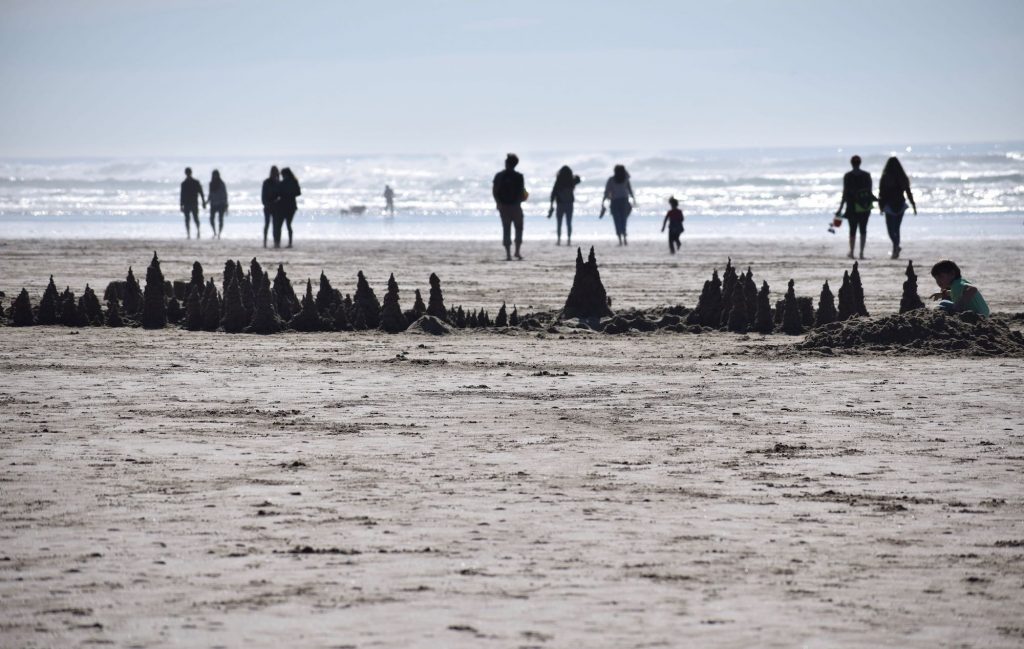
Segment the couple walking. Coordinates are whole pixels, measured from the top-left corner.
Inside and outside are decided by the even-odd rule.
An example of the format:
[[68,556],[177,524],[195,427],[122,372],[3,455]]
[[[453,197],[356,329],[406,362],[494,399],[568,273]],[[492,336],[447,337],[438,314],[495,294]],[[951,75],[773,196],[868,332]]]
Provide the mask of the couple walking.
[[200,198],[204,209],[209,205],[210,213],[210,222],[214,238],[219,239],[223,230],[224,216],[228,209],[228,198],[226,185],[222,179],[218,170],[214,168],[208,188],[208,197],[204,193],[201,183],[192,176],[192,168],[186,167],[184,171],[186,177],[180,187],[180,209],[184,216],[187,238],[191,238],[191,222],[195,224],[198,239],[200,238],[199,209]]
[[282,231],[282,226],[286,226],[288,233],[288,247],[291,248],[293,236],[292,222],[297,209],[297,197],[301,195],[301,189],[296,177],[289,167],[285,167],[279,171],[276,166],[272,166],[268,178],[263,181],[261,196],[265,219],[263,234],[263,246],[267,248],[267,236],[269,227],[273,222],[273,239],[275,248],[280,248]]
[[[599,218],[603,218],[606,212],[605,201],[610,201],[609,207],[612,214],[619,245],[627,245],[627,221],[636,203],[630,181],[630,175],[622,164],[614,166],[613,174],[606,183]],[[556,244],[560,246],[563,220],[565,221],[567,236],[567,245],[571,245],[572,225],[575,198],[574,194],[575,188],[581,182],[581,178],[573,173],[569,166],[563,166],[558,173],[551,193],[548,219],[554,213],[557,218],[557,237]]]
[[860,259],[865,259],[864,252],[868,219],[873,209],[873,203],[878,202],[880,211],[885,215],[888,233],[893,246],[891,254],[891,259],[898,259],[901,251],[901,224],[909,203],[916,215],[917,210],[908,177],[899,160],[894,156],[889,158],[885,164],[879,184],[879,194],[876,198],[872,191],[873,187],[871,175],[860,168],[862,163],[860,156],[855,155],[850,159],[852,170],[844,175],[843,193],[839,209],[835,215],[838,219],[841,215],[849,222],[849,258],[854,258],[856,234],[860,230]]

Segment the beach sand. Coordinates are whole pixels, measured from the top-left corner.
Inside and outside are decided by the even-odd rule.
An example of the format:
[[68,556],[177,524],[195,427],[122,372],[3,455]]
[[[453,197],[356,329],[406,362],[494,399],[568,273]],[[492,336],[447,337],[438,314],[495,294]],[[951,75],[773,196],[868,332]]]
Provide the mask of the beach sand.
[[[1024,642],[1024,418],[1021,403],[1022,359],[795,353],[792,337],[724,334],[458,333],[448,336],[331,333],[261,336],[159,331],[35,327],[0,329],[0,461],[0,646],[449,647],[899,646],[1020,647]],[[133,265],[140,279],[155,249],[168,279],[186,279],[195,258],[218,283],[225,258],[258,259],[270,270],[281,260],[296,284],[325,270],[335,288],[351,293],[360,268],[382,297],[388,273],[395,272],[405,309],[432,271],[441,276],[447,304],[496,310],[503,300],[524,310],[559,308],[572,282],[575,249],[528,242],[525,262],[505,263],[500,245],[481,243],[298,242],[296,250],[266,251],[254,241],[47,241],[0,241],[0,287],[10,300],[25,285],[37,302],[49,276],[79,293],[87,281],[99,292]],[[844,241],[792,244],[684,238],[683,254],[670,258],[665,245],[597,246],[602,277],[616,308],[695,303],[703,281],[728,258],[769,282],[777,299],[793,277],[798,295],[817,296],[825,278],[836,291],[845,268]],[[907,242],[903,257],[916,259],[922,296],[934,291],[928,268],[943,256],[957,260],[997,312],[1023,311],[1022,241],[972,242]],[[886,260],[876,239],[876,257],[861,264],[868,308],[874,315],[897,311],[905,261]]]

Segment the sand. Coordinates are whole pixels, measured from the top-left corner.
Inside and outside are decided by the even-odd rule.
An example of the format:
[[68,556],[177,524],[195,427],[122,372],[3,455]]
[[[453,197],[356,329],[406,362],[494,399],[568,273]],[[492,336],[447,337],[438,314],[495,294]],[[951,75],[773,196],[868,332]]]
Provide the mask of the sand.
[[[1024,643],[1024,419],[1019,401],[1023,359],[871,354],[824,356],[792,351],[803,336],[747,334],[455,333],[443,337],[377,332],[255,335],[133,329],[0,328],[0,459],[0,646],[479,647],[789,646],[1018,647]],[[495,244],[304,244],[293,251],[265,252],[253,242],[0,242],[0,288],[12,299],[24,285],[36,302],[50,275],[77,293],[146,266],[156,249],[167,280],[186,280],[197,257],[219,285],[224,259],[258,257],[265,269],[281,262],[297,287],[324,270],[343,294],[360,268],[382,295],[390,271],[409,296],[437,271],[447,305],[496,311],[504,301],[523,312],[560,309],[572,283],[576,249],[527,244],[524,262],[505,263]],[[691,307],[714,266],[722,272],[726,257],[770,284],[776,301],[791,277],[804,295],[838,283],[847,264],[840,245],[797,246],[721,240],[684,243],[683,254],[670,258],[660,244],[596,247],[602,280],[616,309],[681,303]],[[1024,285],[1003,275],[1022,260],[1020,241],[994,243],[918,242],[915,260],[923,298],[932,290],[926,270],[935,259],[951,255],[981,288],[994,312],[1024,311]],[[898,311],[906,260],[860,263],[868,310],[875,316]]]

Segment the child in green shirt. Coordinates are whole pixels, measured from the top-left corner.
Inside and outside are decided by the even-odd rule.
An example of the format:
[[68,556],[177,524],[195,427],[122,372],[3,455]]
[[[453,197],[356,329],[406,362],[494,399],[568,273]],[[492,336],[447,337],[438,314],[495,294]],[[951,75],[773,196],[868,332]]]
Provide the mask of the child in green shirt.
[[971,311],[979,315],[986,316],[990,315],[989,307],[978,289],[968,280],[962,277],[960,269],[953,261],[943,260],[933,266],[931,273],[941,291],[930,296],[932,300],[941,299],[938,305],[939,309],[946,312],[953,313],[964,311]]

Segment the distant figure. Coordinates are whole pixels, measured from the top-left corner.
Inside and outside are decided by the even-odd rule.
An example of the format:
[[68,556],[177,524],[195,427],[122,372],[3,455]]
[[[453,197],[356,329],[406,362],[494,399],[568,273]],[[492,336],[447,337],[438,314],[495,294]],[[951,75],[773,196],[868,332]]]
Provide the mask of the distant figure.
[[293,238],[292,221],[297,210],[297,197],[301,195],[301,190],[297,179],[290,169],[286,167],[281,170],[281,181],[278,187],[277,198],[274,204],[273,227],[274,247],[279,249],[281,241],[281,226],[286,224],[288,232],[288,247],[291,248],[293,244]]
[[386,185],[383,193],[386,203],[385,210],[392,216],[394,216],[395,209],[394,204],[394,198],[395,194],[392,188],[388,185]]
[[683,212],[679,208],[678,200],[674,197],[670,197],[669,204],[671,209],[667,212],[662,225],[661,231],[664,232],[667,224],[669,229],[668,240],[670,250],[670,254],[674,254],[681,246],[680,236],[684,230],[683,224],[684,220]]
[[560,245],[563,220],[565,220],[567,239],[567,245],[571,245],[573,211],[574,207],[574,189],[581,182],[581,178],[573,173],[569,166],[563,166],[558,172],[551,192],[548,218],[550,219],[553,213],[556,214],[557,224],[557,238],[556,245]]
[[942,299],[937,306],[940,310],[951,313],[970,311],[983,316],[990,316],[990,311],[988,305],[977,288],[968,280],[962,277],[961,272],[956,263],[948,260],[943,260],[933,266],[931,273],[941,291],[930,296],[932,300]]
[[277,193],[280,182],[280,174],[277,166],[271,166],[269,177],[263,181],[261,195],[261,199],[265,218],[263,234],[263,247],[267,248],[267,241],[268,231],[272,220],[274,204],[277,198]]
[[636,202],[630,182],[630,176],[623,165],[615,165],[613,175],[607,181],[599,218],[603,218],[605,211],[605,201],[610,200],[610,209],[614,222],[619,245],[628,245],[626,226],[627,220],[635,206]]
[[206,200],[201,183],[192,177],[192,169],[186,166],[185,171],[186,179],[181,183],[180,194],[180,209],[184,215],[187,234],[187,238],[190,238],[190,214],[195,224],[197,232],[197,239],[200,239],[200,226],[198,217],[200,197],[202,200],[203,209],[206,207]]
[[514,170],[520,159],[513,153],[509,153],[506,158],[504,170],[496,174],[493,180],[492,193],[501,219],[503,231],[503,244],[506,251],[507,260],[512,261],[510,250],[512,241],[511,228],[515,225],[515,259],[522,260],[520,252],[521,248],[524,218],[521,203],[528,198],[523,175]]
[[[872,181],[869,173],[860,169],[861,159],[858,155],[854,155],[850,161],[853,170],[845,174],[843,182],[843,192],[840,205],[835,217],[845,216],[849,225],[849,258],[854,258],[856,231],[860,229],[860,259],[864,259],[864,250],[866,239],[867,222],[873,208],[873,203],[877,200],[872,193]],[[844,204],[847,209],[843,215]]]
[[[215,169],[212,174],[209,186],[208,196],[208,200],[210,208],[210,220],[213,231],[214,238],[220,239],[223,228],[224,215],[228,208],[228,199],[226,186],[220,176],[219,171]],[[217,221],[219,215],[219,228]]]
[[891,259],[898,259],[901,250],[900,243],[901,238],[900,233],[902,220],[906,210],[908,199],[916,216],[917,208],[910,187],[909,179],[897,157],[890,157],[886,163],[880,179],[878,201],[880,210],[885,216],[888,233],[893,245]]

